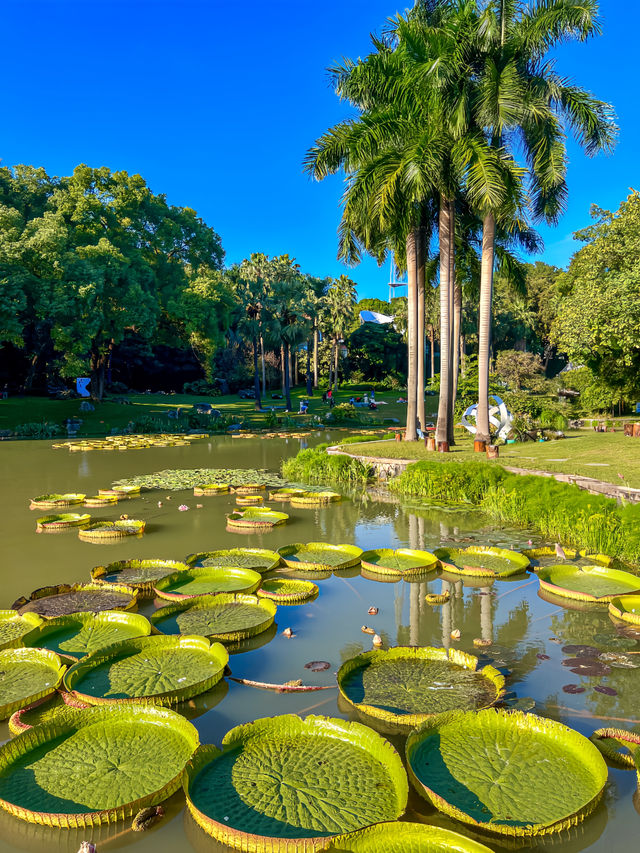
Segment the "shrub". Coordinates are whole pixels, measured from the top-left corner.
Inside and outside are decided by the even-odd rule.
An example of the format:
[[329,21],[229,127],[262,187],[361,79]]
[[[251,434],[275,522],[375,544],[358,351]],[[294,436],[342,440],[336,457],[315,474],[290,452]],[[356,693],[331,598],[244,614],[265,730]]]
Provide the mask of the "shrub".
[[347,403],[340,403],[332,408],[326,419],[338,424],[349,421],[359,423],[360,421],[360,417],[359,413],[353,404]]
[[17,425],[13,428],[13,433],[16,437],[25,438],[50,438],[64,434],[65,430],[61,424],[43,421],[44,422],[29,422]]
[[283,476],[289,481],[308,482],[321,482],[329,484],[337,484],[352,485],[365,483],[369,479],[370,473],[369,466],[354,458],[340,455],[330,455],[325,452],[327,445],[320,445],[315,448],[300,451],[297,456],[284,461],[282,465]]
[[218,387],[202,379],[184,383],[182,390],[184,394],[215,396],[220,396],[220,391]]

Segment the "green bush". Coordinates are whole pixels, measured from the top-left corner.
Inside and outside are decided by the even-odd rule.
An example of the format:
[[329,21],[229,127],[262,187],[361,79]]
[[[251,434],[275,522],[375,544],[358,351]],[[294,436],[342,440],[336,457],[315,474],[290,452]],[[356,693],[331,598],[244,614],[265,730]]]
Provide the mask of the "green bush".
[[432,462],[425,461],[409,465],[401,475],[390,482],[389,488],[402,495],[459,502],[469,502],[479,506],[495,520],[508,524],[520,524],[538,529],[547,537],[567,545],[585,549],[591,553],[603,553],[633,564],[640,564],[640,504],[618,506],[615,499],[589,493],[574,486],[559,482],[552,478],[529,475],[523,476],[510,474],[498,465],[482,463]]
[[340,403],[332,408],[326,418],[327,420],[337,424],[348,422],[352,422],[359,423],[361,419],[358,411],[354,405],[349,403]]
[[61,424],[43,421],[44,422],[29,422],[16,425],[12,432],[16,437],[25,438],[50,438],[62,435],[66,432]]

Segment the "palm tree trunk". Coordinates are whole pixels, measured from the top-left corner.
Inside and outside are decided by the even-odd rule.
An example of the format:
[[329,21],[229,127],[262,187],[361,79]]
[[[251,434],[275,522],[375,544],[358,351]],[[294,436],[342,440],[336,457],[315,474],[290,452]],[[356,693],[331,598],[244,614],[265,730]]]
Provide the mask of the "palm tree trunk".
[[406,244],[406,253],[408,280],[407,321],[408,365],[407,388],[407,412],[405,434],[405,440],[414,442],[417,438],[416,428],[417,410],[417,333],[418,319],[417,315],[418,301],[418,278],[417,271],[419,232],[416,228],[408,233]]
[[313,387],[318,388],[318,356],[319,334],[319,330],[317,325],[317,321],[314,321],[313,348]]
[[453,308],[452,344],[453,354],[452,392],[455,403],[457,391],[460,367],[461,331],[462,296],[461,285],[459,281],[455,281],[453,288],[454,303]]
[[482,253],[480,283],[478,339],[478,404],[476,420],[477,427],[476,440],[490,442],[489,405],[489,372],[491,333],[491,311],[493,280],[495,229],[495,219],[493,213],[489,213],[484,217],[483,224]]
[[306,365],[306,390],[307,396],[313,396],[313,381],[311,369],[311,351],[312,343],[311,339],[307,340]]
[[283,396],[285,393],[285,352],[284,347],[282,344],[280,347],[280,353],[281,375],[282,390]]
[[418,230],[417,261],[417,351],[416,357],[417,361],[417,419],[421,429],[425,428],[425,322],[425,278],[426,246],[426,229],[422,228]]
[[430,355],[430,378],[433,378],[435,374],[435,339],[434,328],[433,324],[429,324]]
[[258,342],[257,337],[253,337],[253,354],[254,376],[255,409],[258,411],[262,408],[261,404],[260,385],[258,362]]
[[447,200],[442,195],[440,199],[439,224],[440,266],[440,391],[436,432],[436,439],[439,449],[447,452],[449,448],[450,394],[450,292],[449,278],[450,268],[451,234],[450,208]]
[[333,391],[334,399],[337,392],[338,384],[339,358],[339,340],[337,337],[334,344],[334,384]]
[[293,377],[293,358],[290,347],[287,343],[286,349],[287,351],[287,364],[289,385],[291,385],[291,381]]
[[450,222],[449,282],[449,317],[451,338],[450,338],[449,361],[450,368],[449,379],[449,407],[448,438],[450,446],[455,444],[454,429],[454,413],[457,389],[457,361],[455,357],[456,348],[455,325],[455,284],[456,280],[455,269],[455,202],[449,200]]
[[290,375],[289,371],[290,367],[290,351],[288,343],[285,342],[283,349],[285,357],[284,360],[284,390],[287,410],[290,411],[292,407],[290,389]]
[[262,335],[260,335],[260,347],[261,357],[262,379],[262,396],[266,398],[266,373],[265,358],[264,339]]

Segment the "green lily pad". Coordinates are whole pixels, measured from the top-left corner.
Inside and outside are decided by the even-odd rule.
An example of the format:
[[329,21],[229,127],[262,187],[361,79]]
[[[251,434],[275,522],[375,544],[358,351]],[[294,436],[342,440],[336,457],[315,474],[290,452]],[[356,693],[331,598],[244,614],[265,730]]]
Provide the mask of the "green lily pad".
[[235,642],[255,636],[270,628],[274,621],[277,608],[273,602],[251,595],[222,593],[214,596],[202,596],[195,600],[190,599],[158,609],[150,618],[154,627],[163,634],[185,634],[198,635],[224,642]]
[[399,821],[394,821],[377,824],[333,839],[329,851],[336,853],[398,853],[491,853],[489,848],[478,842],[437,826]]
[[295,569],[305,569],[314,570],[328,568],[335,570],[359,565],[363,550],[353,545],[345,544],[336,545],[320,542],[311,542],[306,544],[302,543],[296,543],[281,547],[278,552],[286,565]]
[[174,601],[219,593],[253,593],[260,586],[262,578],[259,573],[249,569],[226,567],[192,567],[170,574],[155,583],[154,590],[158,597],[170,601]]
[[186,562],[189,566],[204,567],[237,567],[251,569],[263,573],[270,571],[280,565],[280,555],[276,552],[271,550],[258,548],[234,548],[194,553],[187,556]]
[[119,496],[115,495],[92,495],[94,496],[89,496],[84,499],[84,505],[87,507],[92,507],[109,506],[117,504],[119,500]]
[[231,528],[235,527],[242,528],[270,528],[285,523],[289,518],[288,514],[266,508],[250,507],[244,510],[237,510],[231,513],[226,516],[228,525]]
[[21,638],[43,622],[42,618],[34,613],[26,613],[21,615],[14,609],[10,610],[0,610],[0,649],[12,648],[21,646]]
[[140,485],[118,485],[114,484],[113,488],[98,489],[98,495],[128,497],[140,495],[141,490]]
[[262,495],[254,494],[248,494],[244,495],[236,495],[235,501],[236,505],[241,506],[261,506],[264,502],[264,498]]
[[62,678],[65,668],[56,654],[48,650],[27,648],[0,650],[0,720],[6,719],[16,711],[36,701],[54,693]]
[[257,594],[260,597],[268,598],[280,604],[300,604],[318,596],[319,589],[316,584],[306,580],[302,580],[285,578],[269,578],[263,582]]
[[149,598],[154,596],[154,583],[164,577],[169,573],[174,573],[189,568],[185,563],[171,560],[153,559],[141,560],[133,559],[129,560],[114,562],[104,566],[95,567],[91,572],[92,581],[96,583],[122,583],[137,589],[139,598]]
[[555,721],[517,711],[499,711],[489,709],[476,712],[453,711],[429,719],[409,735],[406,746],[406,755],[410,777],[417,790],[438,809],[455,818],[474,827],[509,836],[534,836],[558,832],[577,824],[594,809],[600,799],[607,780],[607,767],[597,748],[579,733]]
[[39,517],[36,521],[36,528],[37,532],[52,532],[79,527],[83,525],[88,525],[91,519],[90,514],[82,513],[63,513],[61,514],[55,514]]
[[202,468],[200,469],[167,469],[149,474],[141,475],[116,481],[114,487],[125,485],[135,485],[150,489],[160,489],[172,491],[192,489],[203,485],[227,485],[232,483],[237,486],[259,482],[268,487],[275,488],[287,485],[286,481],[279,476],[262,470],[250,469],[218,469]]
[[[569,548],[563,548],[566,561],[574,564],[585,565],[599,564],[610,568],[614,562],[612,558],[602,554],[592,554],[583,549],[581,550]],[[555,548],[549,547],[541,547],[533,549],[523,549],[522,554],[529,558],[534,567],[555,564],[560,564],[564,562],[559,556]]]
[[435,556],[440,560],[444,570],[458,574],[479,577],[489,577],[500,578],[524,572],[530,564],[529,558],[522,554],[512,550],[494,547],[476,546],[471,546],[465,549],[449,548],[439,548],[434,551]]
[[623,595],[612,599],[609,604],[609,614],[613,619],[635,625],[640,625],[640,595]]
[[614,598],[629,593],[640,592],[640,578],[630,573],[612,569],[597,565],[589,566],[577,566],[562,564],[541,568],[537,572],[541,588],[558,596],[588,602],[608,603]]
[[75,660],[121,640],[150,635],[151,625],[143,615],[114,611],[104,611],[99,613],[87,612],[61,616],[48,620],[23,637],[23,646],[48,649],[58,654]]
[[69,669],[64,678],[64,688],[75,697],[90,704],[133,702],[166,705],[174,704],[205,692],[219,682],[223,675],[229,657],[223,646],[217,643],[211,644],[204,637],[188,636],[175,637],[153,636],[126,640],[111,645],[89,655]]
[[131,817],[141,809],[161,802],[179,788],[185,766],[199,745],[196,728],[180,715],[167,709],[121,706],[74,711],[22,733],[0,749],[0,807],[17,817],[33,823],[69,828],[116,822]]
[[31,508],[55,508],[80,504],[85,500],[85,494],[74,493],[56,494],[58,493],[41,495],[31,499]]
[[456,649],[421,647],[395,647],[387,650],[372,650],[347,660],[340,668],[337,675],[339,689],[342,697],[364,715],[399,725],[414,727],[435,714],[455,709],[469,710],[489,707],[499,701],[505,692],[505,680],[502,674],[492,666],[479,667],[479,659]]
[[269,492],[269,500],[273,500],[277,501],[286,502],[290,501],[294,497],[300,496],[306,493],[306,490],[300,488],[284,487]]
[[227,483],[215,484],[211,483],[194,487],[194,496],[212,496],[229,493],[231,486]]
[[131,610],[137,606],[137,590],[122,584],[92,583],[79,584],[63,584],[40,588],[31,593],[29,600],[23,597],[14,602],[13,606],[20,614],[35,613],[45,618],[49,618],[81,612],[95,612],[107,610]]
[[107,540],[111,540],[133,535],[140,535],[145,531],[146,522],[141,520],[131,519],[124,520],[102,521],[90,524],[83,528],[79,529],[78,534],[79,538],[87,541],[98,542]]
[[438,558],[430,552],[410,549],[394,549],[382,548],[365,551],[362,555],[361,560],[362,568],[372,573],[388,576],[395,578],[417,576],[422,575],[438,568],[439,564]]
[[266,851],[290,849],[313,850],[325,845],[321,839],[359,829],[382,820],[394,820],[405,811],[408,792],[406,776],[399,756],[389,742],[370,729],[357,723],[331,718],[309,716],[303,720],[296,716],[288,715],[258,720],[231,730],[223,740],[223,751],[207,746],[194,759],[185,785],[189,810],[199,825],[220,842],[241,850]]
[[241,495],[250,495],[259,493],[265,490],[267,484],[262,482],[246,482],[246,483],[237,485],[233,488],[235,493]]
[[294,495],[290,498],[291,506],[299,508],[308,508],[341,501],[342,495],[336,492],[328,490],[322,491],[306,491],[299,495]]
[[13,713],[9,719],[8,726],[13,737],[39,724],[53,721],[62,712],[67,712],[71,709],[80,710],[90,706],[75,699],[68,693],[57,691],[52,695],[41,699]]

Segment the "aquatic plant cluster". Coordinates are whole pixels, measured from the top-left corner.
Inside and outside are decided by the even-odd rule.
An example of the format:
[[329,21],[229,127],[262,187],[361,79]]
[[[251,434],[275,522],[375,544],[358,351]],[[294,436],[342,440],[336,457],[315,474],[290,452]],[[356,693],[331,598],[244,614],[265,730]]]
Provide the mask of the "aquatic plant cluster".
[[291,481],[341,484],[347,486],[363,485],[369,479],[370,473],[369,466],[350,456],[329,455],[325,452],[327,445],[319,445],[312,449],[301,450],[295,457],[285,460],[282,464],[283,476]]
[[389,488],[399,495],[453,502],[465,502],[478,506],[494,520],[511,524],[520,524],[538,529],[546,537],[586,549],[591,553],[602,553],[636,565],[640,564],[640,504],[618,505],[614,499],[588,493],[578,488],[546,477],[511,474],[501,467],[480,462],[438,462],[422,461],[408,466],[402,474],[389,482]]
[[203,468],[199,469],[168,469],[146,475],[141,475],[129,478],[125,478],[114,482],[115,487],[132,486],[147,489],[161,489],[169,491],[175,491],[195,488],[207,484],[233,484],[238,486],[248,483],[260,483],[265,487],[276,488],[287,485],[287,481],[275,474],[263,470],[247,469]]
[[[284,545],[278,549],[238,548],[194,553],[180,561],[157,559],[119,561],[92,569],[90,583],[43,587],[0,613],[0,717],[9,717],[13,740],[0,749],[0,807],[21,819],[59,828],[87,827],[134,818],[133,829],[157,818],[157,805],[183,785],[188,810],[205,832],[232,848],[245,851],[307,850],[392,850],[489,851],[485,845],[439,827],[398,822],[407,808],[409,783],[437,809],[460,822],[493,835],[528,837],[555,833],[577,824],[598,806],[608,775],[601,752],[624,766],[635,767],[640,758],[635,734],[617,730],[597,730],[590,741],[565,725],[519,710],[508,696],[504,672],[457,648],[385,647],[376,633],[372,650],[347,659],[336,674],[340,700],[359,720],[287,715],[255,720],[228,731],[220,746],[200,745],[196,728],[181,715],[186,703],[223,681],[230,652],[273,628],[279,606],[303,605],[320,594],[318,585],[303,577],[357,570],[380,582],[443,575],[492,580],[523,573],[548,555],[545,548],[523,553],[492,547],[445,548],[433,553],[408,548],[362,550],[354,545],[311,542]],[[593,565],[578,565],[569,561],[535,568],[542,588],[548,585],[554,595],[611,607],[612,620],[636,619],[640,592],[636,576],[610,568],[608,559],[593,554]],[[331,689],[294,682],[277,685],[239,679],[245,685],[281,691]],[[608,665],[586,656],[587,647],[576,646],[575,671]],[[385,733],[408,734],[404,763]],[[166,601],[147,617],[133,611],[141,600]],[[85,774],[87,763],[116,768],[110,774]],[[313,671],[327,670],[331,664],[315,660],[306,666]],[[246,482],[245,492],[260,491],[262,484]],[[289,500],[298,490],[283,489]],[[510,779],[497,787],[494,778]]]

